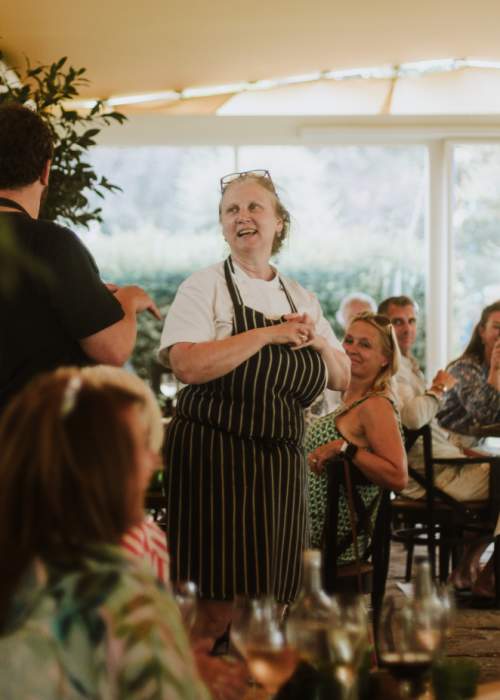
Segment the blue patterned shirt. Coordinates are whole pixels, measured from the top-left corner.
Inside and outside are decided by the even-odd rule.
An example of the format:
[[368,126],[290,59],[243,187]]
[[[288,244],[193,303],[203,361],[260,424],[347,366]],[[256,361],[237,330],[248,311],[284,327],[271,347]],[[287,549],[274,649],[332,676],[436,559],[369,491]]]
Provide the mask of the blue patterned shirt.
[[488,368],[484,365],[480,365],[474,358],[463,358],[456,361],[448,370],[458,381],[456,385],[446,394],[442,407],[437,416],[440,425],[444,428],[459,434],[468,435],[474,435],[474,429],[480,426],[500,422],[500,392],[487,382]]

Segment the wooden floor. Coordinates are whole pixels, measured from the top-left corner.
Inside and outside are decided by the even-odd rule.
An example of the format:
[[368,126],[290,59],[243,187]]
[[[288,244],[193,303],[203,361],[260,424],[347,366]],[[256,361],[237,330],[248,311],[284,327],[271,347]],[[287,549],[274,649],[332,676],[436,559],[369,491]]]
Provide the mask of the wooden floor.
[[[448,646],[448,656],[455,658],[466,658],[475,660],[481,668],[480,683],[500,680],[500,609],[475,609],[460,607],[457,610],[455,630]],[[404,595],[397,586],[398,582],[403,582],[404,576],[405,553],[402,546],[393,543],[391,553],[391,562],[387,592],[399,595]]]

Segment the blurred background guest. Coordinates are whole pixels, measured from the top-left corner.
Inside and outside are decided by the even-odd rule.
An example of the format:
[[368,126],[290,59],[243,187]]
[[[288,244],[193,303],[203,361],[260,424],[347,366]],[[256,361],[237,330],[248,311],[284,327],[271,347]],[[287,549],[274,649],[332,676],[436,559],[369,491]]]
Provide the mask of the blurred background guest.
[[[391,324],[384,315],[364,313],[355,317],[347,329],[342,345],[351,361],[351,378],[349,386],[342,396],[342,403],[334,412],[315,421],[308,429],[305,445],[309,467],[309,494],[312,546],[322,548],[327,500],[327,475],[325,469],[329,460],[344,455],[348,456],[360,472],[356,475],[352,472],[353,486],[359,494],[354,503],[364,512],[358,512],[358,550],[361,558],[370,544],[370,535],[380,503],[381,487],[401,491],[407,484],[407,467],[398,412],[391,390],[391,377],[397,372],[400,354]],[[339,563],[352,562],[355,558],[346,489],[341,484],[337,539]]]
[[92,384],[76,369],[61,369],[50,375],[41,375],[17,395],[8,406],[0,424],[1,463],[0,468],[0,557],[8,564],[0,580],[0,696],[6,698],[144,697],[144,693],[176,700],[210,697],[199,677],[178,610],[172,598],[139,561],[126,554],[119,545],[126,531],[143,520],[143,498],[158,456],[150,447],[144,401],[140,394],[117,386]]
[[483,309],[480,319],[474,329],[468,344],[461,356],[449,364],[447,370],[457,381],[447,394],[437,417],[441,426],[452,433],[452,439],[465,446],[470,446],[476,443],[475,430],[480,426],[500,422],[500,299]]
[[374,299],[369,295],[363,292],[356,291],[347,295],[341,300],[338,311],[336,313],[336,321],[345,329],[348,327],[352,319],[357,315],[364,312],[371,312],[373,313],[377,311],[377,305]]
[[296,596],[300,573],[300,556],[306,539],[305,464],[302,449],[305,409],[326,387],[344,389],[349,381],[349,362],[323,314],[316,297],[293,280],[283,277],[269,261],[288,235],[290,219],[266,170],[230,174],[221,180],[220,223],[231,254],[226,260],[192,275],[181,285],[166,320],[161,340],[160,357],[187,386],[179,394],[176,414],[169,427],[165,447],[168,524],[173,580],[193,579],[198,585],[206,621],[201,620],[197,631],[217,635],[223,631],[231,617],[231,602],[236,594],[254,596],[268,593],[284,604]]

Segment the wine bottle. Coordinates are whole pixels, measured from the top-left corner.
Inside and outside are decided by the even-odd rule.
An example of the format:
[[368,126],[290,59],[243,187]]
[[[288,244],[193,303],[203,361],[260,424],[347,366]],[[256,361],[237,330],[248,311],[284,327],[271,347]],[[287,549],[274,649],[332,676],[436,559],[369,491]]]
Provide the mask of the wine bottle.
[[421,648],[429,652],[433,655],[439,650],[443,641],[443,607],[432,579],[430,563],[427,557],[419,556],[416,559],[416,573],[414,591],[414,606],[418,624],[417,631]]
[[321,550],[304,550],[303,557],[302,586],[297,599],[291,608],[287,621],[287,638],[303,660],[315,666],[332,662],[329,637],[337,619],[335,602],[322,590],[321,581]]

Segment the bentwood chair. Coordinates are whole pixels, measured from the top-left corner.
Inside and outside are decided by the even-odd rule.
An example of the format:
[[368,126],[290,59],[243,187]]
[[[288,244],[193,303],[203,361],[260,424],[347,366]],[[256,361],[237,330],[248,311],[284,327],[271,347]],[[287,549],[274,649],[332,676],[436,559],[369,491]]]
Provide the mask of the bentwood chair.
[[[449,571],[450,556],[454,565],[457,563],[465,532],[470,531],[487,536],[494,528],[499,509],[500,495],[500,458],[484,455],[476,457],[450,458],[435,458],[432,449],[432,436],[430,426],[427,425],[418,430],[405,430],[405,444],[407,453],[419,438],[423,440],[424,467],[423,475],[410,466],[409,470],[410,476],[425,489],[425,497],[418,500],[398,496],[391,501],[392,517],[403,521],[405,527],[393,530],[392,539],[404,543],[407,549],[406,580],[410,580],[414,547],[422,545],[427,547],[433,573],[435,573],[435,554],[439,552],[439,576],[442,581],[446,581]],[[490,463],[490,498],[486,501],[458,501],[434,485],[434,465],[444,465],[457,466],[485,462]],[[500,560],[500,553],[495,545],[495,557]],[[500,575],[497,579],[500,594]]]
[[353,511],[356,535],[367,534],[372,541],[360,561],[342,565],[338,563],[338,557],[346,544],[338,541],[339,494],[341,486],[347,490],[344,468],[344,459],[329,461],[327,468],[328,479],[327,508],[325,523],[323,552],[324,570],[324,588],[329,593],[362,593],[371,595],[374,621],[378,620],[384,594],[388,570],[390,547],[390,507],[389,503],[390,491],[382,490],[377,504],[378,508],[373,527],[373,513],[364,508],[354,489],[355,483],[369,483],[360,471],[351,461],[347,460],[353,488]]

